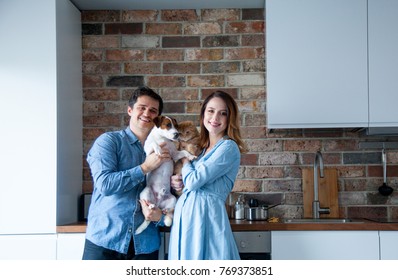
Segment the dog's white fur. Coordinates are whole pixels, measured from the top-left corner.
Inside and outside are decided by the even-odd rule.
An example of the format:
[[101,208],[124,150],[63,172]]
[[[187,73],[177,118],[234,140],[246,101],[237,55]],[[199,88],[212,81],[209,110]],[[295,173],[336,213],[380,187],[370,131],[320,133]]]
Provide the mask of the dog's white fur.
[[[177,123],[175,119],[165,116],[160,116],[154,119],[155,126],[151,131],[146,140],[144,145],[144,149],[147,156],[154,152],[159,155],[161,154],[160,144],[164,142],[167,144],[164,148],[168,149],[171,157],[174,161],[167,161],[163,163],[156,169],[147,174],[147,185],[140,194],[140,199],[149,201],[151,203],[149,207],[152,208],[156,206],[160,208],[165,215],[164,220],[164,225],[169,226],[172,224],[173,212],[176,202],[176,197],[170,193],[170,178],[173,174],[174,162],[182,158],[187,157],[190,161],[197,157],[184,150],[178,151],[173,141],[178,141],[179,134],[177,128]],[[150,223],[150,221],[145,220],[137,229],[135,233],[139,234],[145,230]]]

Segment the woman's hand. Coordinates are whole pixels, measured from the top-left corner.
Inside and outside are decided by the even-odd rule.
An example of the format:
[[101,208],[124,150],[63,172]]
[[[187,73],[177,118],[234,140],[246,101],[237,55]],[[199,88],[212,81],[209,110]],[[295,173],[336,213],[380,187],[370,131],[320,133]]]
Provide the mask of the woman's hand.
[[162,216],[162,211],[158,208],[157,207],[151,208],[149,202],[145,200],[140,200],[141,208],[142,208],[142,212],[146,220],[147,220],[155,222],[161,221],[160,220]]
[[182,191],[184,187],[181,175],[174,175],[172,176],[171,177],[171,187],[178,193]]
[[181,160],[183,164],[184,166],[185,164],[190,162],[188,158],[185,157],[181,159]]

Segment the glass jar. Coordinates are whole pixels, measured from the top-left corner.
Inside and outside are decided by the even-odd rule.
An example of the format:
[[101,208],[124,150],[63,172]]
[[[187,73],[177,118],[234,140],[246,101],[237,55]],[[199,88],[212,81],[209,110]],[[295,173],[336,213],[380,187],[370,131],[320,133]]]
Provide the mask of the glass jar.
[[238,199],[238,200],[235,205],[235,219],[240,220],[245,218],[245,207],[244,203],[243,196],[239,196]]

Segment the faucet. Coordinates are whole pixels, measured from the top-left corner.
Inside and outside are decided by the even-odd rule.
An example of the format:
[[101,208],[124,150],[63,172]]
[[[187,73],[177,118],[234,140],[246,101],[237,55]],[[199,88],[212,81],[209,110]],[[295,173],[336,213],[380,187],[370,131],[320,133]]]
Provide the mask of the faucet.
[[321,208],[320,206],[318,190],[319,190],[318,177],[318,167],[319,165],[320,177],[323,178],[324,176],[324,168],[323,159],[322,155],[320,151],[318,151],[315,156],[314,165],[313,167],[314,171],[314,181],[313,179],[314,185],[314,197],[312,205],[313,217],[315,219],[319,219],[320,217],[320,213],[325,214],[329,214],[331,209],[327,208]]

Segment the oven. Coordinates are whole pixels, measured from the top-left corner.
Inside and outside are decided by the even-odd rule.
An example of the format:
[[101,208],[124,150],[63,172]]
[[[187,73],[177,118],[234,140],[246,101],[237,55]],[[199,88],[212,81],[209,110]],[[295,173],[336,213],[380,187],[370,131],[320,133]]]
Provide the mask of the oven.
[[271,231],[242,231],[240,232],[233,232],[240,256],[242,260],[271,260]]
[[[271,231],[235,231],[233,233],[239,252],[240,256],[242,260],[271,260]],[[168,232],[161,232],[161,246],[159,250],[159,260],[167,260],[167,256],[170,233]]]

